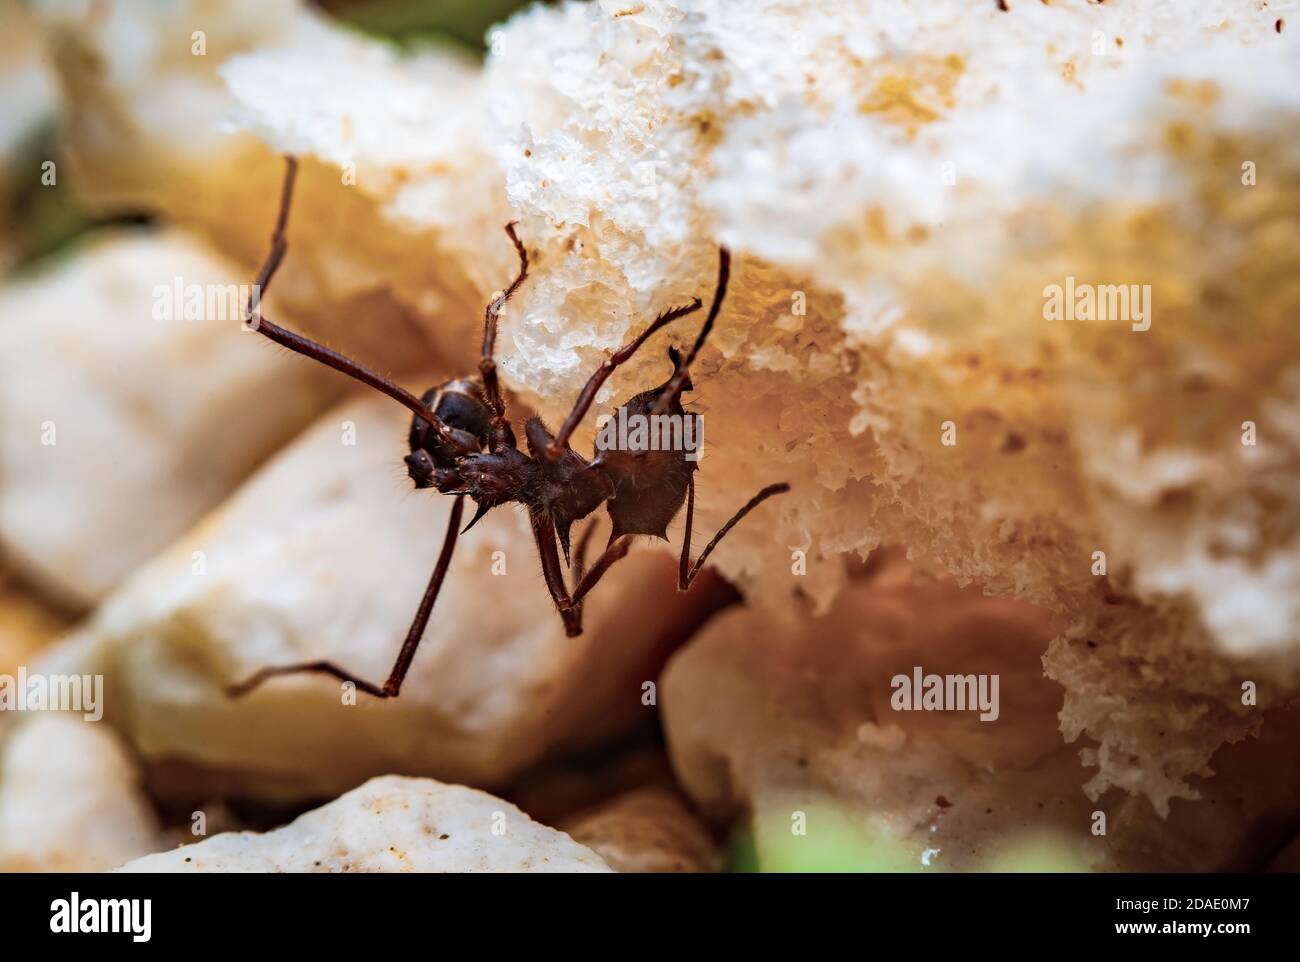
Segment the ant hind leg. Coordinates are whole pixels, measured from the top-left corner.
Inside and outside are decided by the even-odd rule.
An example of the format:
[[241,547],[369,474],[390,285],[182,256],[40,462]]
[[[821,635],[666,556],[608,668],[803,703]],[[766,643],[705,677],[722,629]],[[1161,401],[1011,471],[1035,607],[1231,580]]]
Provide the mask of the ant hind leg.
[[723,538],[734,526],[762,502],[773,496],[790,490],[789,484],[784,482],[767,486],[761,490],[733,515],[714,536],[694,563],[690,563],[690,551],[694,509],[694,477],[689,480],[687,500],[687,511],[683,539],[682,553],[680,557],[678,586],[681,591],[687,591],[702,569],[708,557]]

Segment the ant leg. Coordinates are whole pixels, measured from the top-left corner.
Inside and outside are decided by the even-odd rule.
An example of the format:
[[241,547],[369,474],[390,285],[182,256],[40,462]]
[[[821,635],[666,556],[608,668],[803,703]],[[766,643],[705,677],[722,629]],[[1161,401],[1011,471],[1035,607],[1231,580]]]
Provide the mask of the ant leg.
[[[586,554],[593,534],[598,524],[598,518],[594,515],[588,522],[582,532],[575,546],[571,568],[573,575],[574,582],[580,586],[584,579]],[[580,620],[582,608],[581,595],[575,597],[575,604],[578,609]]]
[[593,516],[586,525],[575,546],[571,569],[576,580],[580,582],[583,576],[586,552],[598,523],[598,518]]
[[260,314],[260,303],[263,292],[267,289],[287,250],[286,231],[298,166],[297,158],[291,155],[285,155],[286,165],[278,214],[271,237],[271,247],[257,275],[250,293],[245,312],[246,319],[255,330]]
[[465,496],[457,496],[453,504],[443,545],[436,565],[398,656],[383,687],[386,697],[397,697],[402,684],[424,635],[425,630],[451,562],[460,529]]
[[687,356],[664,387],[652,410],[652,415],[663,415],[674,398],[680,395],[689,376],[689,368],[696,358],[711,331],[726,294],[730,270],[730,251],[724,246],[719,246],[719,270],[713,298],[707,318]]
[[553,522],[548,515],[530,513],[530,521],[538,551],[545,582],[565,626],[567,637],[576,637],[582,634],[581,609],[575,606],[565,584],[560,561],[556,534]]
[[240,683],[226,687],[226,693],[229,698],[240,698],[248,694],[272,678],[284,675],[308,673],[316,673],[328,675],[344,682],[350,682],[359,690],[379,698],[388,697],[382,688],[355,676],[330,661],[316,661],[261,669]]
[[363,680],[328,661],[320,661],[264,668],[245,680],[226,689],[228,696],[234,699],[246,695],[271,678],[283,675],[303,673],[319,673],[329,675],[341,681],[353,683],[357,689],[379,698],[398,698],[401,686],[424,634],[429,619],[449,567],[457,540],[463,511],[463,496],[457,496],[452,509],[442,549],[429,582],[392,670],[382,686]]
[[272,341],[295,352],[343,373],[393,399],[430,424],[441,440],[455,450],[465,450],[465,445],[454,438],[444,423],[417,397],[391,381],[327,347],[279,326],[260,315],[254,329]]
[[519,260],[519,272],[506,290],[490,302],[485,310],[484,331],[479,368],[488,402],[494,417],[494,436],[502,433],[501,428],[509,429],[505,419],[505,407],[499,383],[494,354],[498,318],[507,301],[517,290],[526,278],[528,270],[528,257],[526,249],[515,232],[515,223],[511,222],[504,228],[514,246]]
[[582,601],[613,564],[626,556],[631,545],[631,535],[612,540],[593,566],[585,575],[581,574],[587,543],[595,527],[594,522],[588,525],[578,545],[577,566],[581,580],[574,594],[570,596],[564,582],[553,524],[546,515],[535,515],[530,518],[540,554],[544,578],[566,627],[566,633],[570,638],[582,634]]
[[591,376],[580,393],[571,412],[545,451],[547,458],[553,461],[561,456],[572,434],[585,416],[600,388],[617,367],[628,361],[649,337],[671,322],[694,312],[703,305],[697,297],[690,305],[671,309],[659,315],[643,333],[614,352]]
[[631,546],[631,535],[625,535],[610,544],[605,550],[589,572],[582,578],[573,596],[574,602],[580,604],[582,600],[595,586],[612,565],[626,556]]
[[276,224],[272,234],[270,250],[257,275],[245,309],[245,322],[249,328],[288,349],[351,377],[395,400],[432,425],[440,440],[457,450],[464,448],[451,435],[446,426],[420,399],[384,377],[371,371],[354,361],[320,344],[272,323],[261,314],[261,297],[281,263],[287,250],[286,230],[297,172],[297,159],[288,155]]
[[717,532],[692,566],[689,559],[693,521],[695,488],[693,476],[688,483],[687,511],[679,567],[679,590],[684,591],[688,589],[700,572],[707,558],[722,539],[737,523],[767,498],[790,490],[789,484],[781,483],[770,485],[762,489],[748,502]]

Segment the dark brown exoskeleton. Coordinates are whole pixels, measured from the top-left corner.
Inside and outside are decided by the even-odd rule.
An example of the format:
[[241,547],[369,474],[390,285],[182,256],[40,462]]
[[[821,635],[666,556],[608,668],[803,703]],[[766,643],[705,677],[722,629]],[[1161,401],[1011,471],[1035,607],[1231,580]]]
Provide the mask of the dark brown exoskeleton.
[[[633,536],[667,537],[667,527],[685,503],[687,512],[679,568],[679,590],[688,589],[715,547],[731,528],[765,499],[790,489],[784,482],[764,487],[719,530],[693,564],[690,559],[696,463],[683,448],[606,447],[588,461],[568,445],[603,383],[657,331],[701,308],[701,300],[662,313],[644,332],[614,353],[589,379],[559,431],[553,435],[536,416],[525,423],[526,452],[520,450],[507,416],[494,358],[497,321],[505,303],[527,278],[528,256],[511,223],[505,228],[521,263],[514,281],[487,306],[478,377],[454,379],[417,397],[342,355],[274,324],[260,314],[260,299],[287,250],[285,232],[297,169],[296,159],[289,157],[270,252],[259,273],[247,309],[247,322],[270,340],[350,376],[396,400],[413,412],[406,466],[417,489],[433,488],[455,498],[440,556],[390,675],[381,686],[359,678],[331,662],[320,661],[265,668],[230,689],[232,696],[244,695],[274,676],[305,672],[324,673],[380,698],[397,697],[425,629],[460,535],[464,501],[471,498],[477,510],[464,532],[494,507],[514,502],[527,507],[545,581],[570,637],[582,633],[582,602],[611,566],[627,555]],[[629,417],[684,416],[681,393],[692,388],[688,371],[713,326],[725,296],[729,274],[729,253],[721,248],[716,289],[706,320],[686,357],[670,348],[673,372],[661,386],[638,394],[623,406]],[[570,557],[570,532],[574,524],[605,504],[614,528],[605,549],[589,570],[584,570],[589,524]],[[561,551],[578,584],[570,592],[560,558]]]

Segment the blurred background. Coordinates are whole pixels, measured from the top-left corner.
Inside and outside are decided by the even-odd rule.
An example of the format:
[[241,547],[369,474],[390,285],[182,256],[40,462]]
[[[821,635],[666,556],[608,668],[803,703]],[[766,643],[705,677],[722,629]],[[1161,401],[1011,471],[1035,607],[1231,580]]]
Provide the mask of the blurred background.
[[[56,254],[92,229],[105,224],[80,209],[72,192],[38,190],[43,159],[61,160],[55,131],[59,93],[37,30],[20,0],[0,0],[0,153],[0,267],[6,274],[23,271],[42,258]],[[485,39],[488,28],[529,4],[523,0],[324,0],[314,5],[369,36],[387,40],[398,46],[445,45],[480,59],[486,51]],[[107,223],[131,223],[131,218],[118,217]],[[147,222],[143,213],[134,222]]]

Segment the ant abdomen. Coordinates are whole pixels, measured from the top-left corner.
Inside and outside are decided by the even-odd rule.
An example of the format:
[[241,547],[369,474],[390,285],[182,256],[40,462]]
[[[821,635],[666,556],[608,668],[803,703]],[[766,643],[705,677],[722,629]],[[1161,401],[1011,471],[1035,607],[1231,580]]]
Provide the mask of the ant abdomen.
[[[648,431],[640,445],[608,447],[598,451],[593,464],[612,481],[615,494],[606,505],[613,524],[613,538],[635,533],[666,539],[668,526],[682,507],[693,473],[699,468],[696,459],[699,443],[698,422],[691,422],[688,436],[681,433],[691,415],[684,410],[679,391],[669,395],[662,414],[656,413],[658,404],[671,383],[671,379],[659,387],[640,393],[625,403],[618,415],[629,423],[640,421],[648,425]],[[677,425],[677,435],[670,426],[658,439],[677,443],[650,443],[650,432],[658,432],[663,424]],[[681,356],[675,349],[669,349],[674,376],[681,370]],[[681,390],[693,389],[687,377],[682,383]]]

